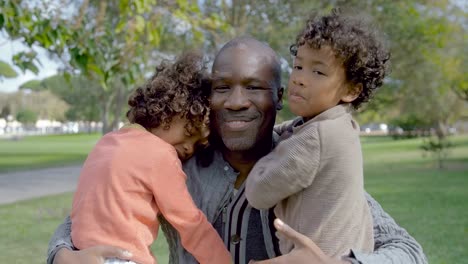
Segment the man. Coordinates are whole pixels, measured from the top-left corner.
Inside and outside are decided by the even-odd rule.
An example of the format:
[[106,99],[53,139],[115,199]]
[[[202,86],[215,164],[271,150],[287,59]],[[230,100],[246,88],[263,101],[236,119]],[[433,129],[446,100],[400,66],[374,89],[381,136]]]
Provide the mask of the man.
[[[397,225],[389,215],[385,213],[378,203],[367,195],[374,223],[375,252],[371,254],[351,253],[349,257],[344,259],[333,259],[327,256],[311,241],[277,220],[274,225],[283,236],[292,240],[296,247],[288,254],[275,258],[279,252],[271,210],[259,211],[249,206],[244,194],[244,182],[253,166],[260,158],[269,153],[278,139],[272,132],[277,111],[282,108],[281,68],[275,52],[268,46],[252,38],[237,38],[227,43],[217,54],[212,68],[213,88],[211,100],[212,116],[212,149],[198,154],[184,164],[184,170],[188,176],[187,185],[195,202],[207,216],[225,242],[233,257],[235,263],[248,263],[252,260],[267,260],[259,263],[389,263],[428,263],[421,247],[406,231]],[[126,258],[125,251],[116,248],[104,246],[81,251],[71,251],[72,245],[69,236],[70,223],[68,221],[57,230],[49,245],[49,256],[48,263],[101,263],[105,257]],[[163,220],[162,226],[168,240],[171,253],[170,263],[196,263],[192,257],[182,249],[176,232]]]

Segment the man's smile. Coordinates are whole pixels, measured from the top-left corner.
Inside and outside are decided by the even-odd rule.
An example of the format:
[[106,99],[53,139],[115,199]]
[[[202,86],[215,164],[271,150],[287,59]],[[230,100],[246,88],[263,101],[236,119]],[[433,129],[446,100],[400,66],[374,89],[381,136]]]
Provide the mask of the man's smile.
[[241,114],[229,113],[224,113],[222,118],[224,125],[228,130],[235,131],[241,131],[246,129],[252,125],[258,117],[258,115],[254,113],[245,113]]
[[248,121],[238,120],[232,120],[234,121],[229,121],[225,122],[225,125],[231,130],[243,130],[250,126],[253,121],[253,120]]

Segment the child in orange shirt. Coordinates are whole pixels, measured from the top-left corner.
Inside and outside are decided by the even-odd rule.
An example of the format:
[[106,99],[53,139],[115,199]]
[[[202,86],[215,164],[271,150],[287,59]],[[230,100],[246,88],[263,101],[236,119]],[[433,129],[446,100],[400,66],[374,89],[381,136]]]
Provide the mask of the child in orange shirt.
[[[197,147],[207,144],[210,88],[200,54],[189,53],[182,56],[172,64],[162,63],[145,86],[137,88],[128,101],[130,108],[127,114],[130,124],[117,131],[106,134],[98,142],[84,163],[74,197],[71,215],[72,225],[71,235],[74,244],[79,250],[98,245],[112,245],[130,250],[133,254],[131,261],[142,264],[157,263],[149,248],[156,238],[159,228],[158,215],[161,214],[179,232],[183,246],[201,263],[231,263],[231,257],[217,233],[200,210],[196,207],[185,185],[186,176],[182,170],[180,159],[184,160],[189,158]],[[133,263],[116,259],[108,259],[105,263]]]

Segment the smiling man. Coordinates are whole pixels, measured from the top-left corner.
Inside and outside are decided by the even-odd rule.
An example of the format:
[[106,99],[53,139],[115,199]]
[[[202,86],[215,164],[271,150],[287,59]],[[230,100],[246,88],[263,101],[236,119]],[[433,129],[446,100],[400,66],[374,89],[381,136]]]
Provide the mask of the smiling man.
[[[421,247],[405,230],[397,225],[370,196],[366,196],[373,216],[375,243],[375,251],[371,254],[364,254],[357,252],[345,259],[335,259],[328,257],[311,241],[285,226],[277,225],[286,237],[291,238],[296,247],[288,254],[275,259],[279,255],[278,242],[273,225],[274,216],[272,210],[258,210],[251,207],[245,197],[245,180],[256,162],[272,150],[279,138],[272,132],[277,111],[282,108],[281,68],[275,52],[267,45],[252,38],[243,37],[231,40],[221,49],[215,59],[212,71],[214,81],[211,99],[211,117],[212,135],[211,148],[204,152],[198,153],[184,164],[188,188],[197,206],[202,210],[221,236],[232,255],[234,263],[245,264],[252,260],[264,260],[273,258],[269,263],[366,263],[370,264],[393,263],[427,263]],[[48,263],[101,263],[104,257],[126,258],[123,250],[111,247],[96,247],[85,252],[75,251],[69,237],[70,223],[68,218],[65,223],[59,227],[50,242]],[[182,247],[177,232],[162,219],[162,226],[169,243],[170,253],[170,263],[197,263]]]

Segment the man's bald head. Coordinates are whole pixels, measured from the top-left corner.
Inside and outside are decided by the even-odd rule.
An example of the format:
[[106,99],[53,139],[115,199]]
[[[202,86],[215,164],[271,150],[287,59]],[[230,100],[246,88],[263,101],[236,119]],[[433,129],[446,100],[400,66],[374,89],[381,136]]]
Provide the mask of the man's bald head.
[[236,49],[241,50],[250,51],[257,56],[261,56],[265,58],[267,63],[271,66],[274,73],[274,82],[278,90],[281,86],[281,66],[279,58],[275,51],[267,44],[256,39],[248,36],[241,37],[237,37],[231,40],[224,45],[219,51],[215,57],[212,70],[213,72],[217,63],[218,58],[220,58],[222,54],[228,50],[232,49]]

